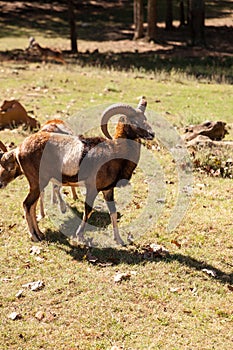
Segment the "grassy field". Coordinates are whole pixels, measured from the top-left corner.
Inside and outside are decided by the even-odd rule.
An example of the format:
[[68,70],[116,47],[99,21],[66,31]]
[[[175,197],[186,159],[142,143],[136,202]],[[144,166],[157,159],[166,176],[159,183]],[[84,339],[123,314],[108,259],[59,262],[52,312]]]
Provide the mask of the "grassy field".
[[[74,245],[57,231],[52,219],[48,217],[40,224],[46,235],[46,241],[36,245],[42,250],[39,255],[30,255],[32,244],[29,240],[21,203],[27,192],[26,179],[18,179],[1,192],[1,237],[1,333],[3,348],[16,349],[109,349],[114,345],[128,349],[230,349],[232,344],[232,266],[232,178],[211,177],[194,171],[194,193],[185,217],[177,228],[169,233],[166,228],[176,200],[177,178],[175,166],[170,155],[162,145],[160,152],[153,151],[157,161],[161,165],[166,181],[166,203],[156,224],[149,229],[143,219],[138,227],[137,238],[133,245],[124,248],[93,248],[91,254],[97,259],[91,259],[85,248]],[[1,67],[2,74],[1,95],[3,99],[17,98],[29,110],[33,110],[41,123],[57,115],[65,120],[72,115],[102,105],[123,101],[136,105],[139,95],[146,94],[149,107],[179,129],[191,122],[198,122],[208,119],[232,122],[231,85],[200,82],[194,79],[187,79],[179,74],[172,76],[149,76],[136,72],[121,72],[98,69],[83,68],[71,65],[67,66],[31,64],[24,65],[10,62]],[[1,139],[8,143],[19,144],[28,133],[22,130],[1,131]],[[138,207],[133,200],[121,212],[120,227],[130,225],[131,216],[137,216]],[[164,257],[146,257],[145,248],[150,243],[162,244],[171,253]],[[134,190],[140,197],[135,199],[140,203],[144,200],[145,190],[139,171],[132,180]],[[27,290],[21,285],[41,279],[45,284],[43,289],[36,291]],[[118,272],[131,272],[131,279],[119,283],[114,283],[114,275]],[[20,319],[13,321],[8,316],[14,311],[20,314]],[[76,209],[82,213],[82,202],[74,203],[68,199]],[[24,292],[19,299],[16,295],[22,288]],[[213,275],[208,275],[203,269],[211,270]],[[231,132],[227,139],[233,139]]]
[[[140,167],[133,176],[130,188],[123,191],[117,190],[117,204],[120,217],[119,224],[121,232],[134,234],[136,241],[126,247],[97,247],[89,249],[76,244],[59,231],[58,221],[47,206],[47,216],[39,223],[46,236],[45,241],[34,244],[29,239],[22,204],[28,190],[26,178],[19,178],[1,191],[0,204],[0,312],[0,349],[89,350],[140,350],[144,349],[163,350],[232,350],[233,332],[233,244],[232,240],[233,230],[232,218],[233,198],[232,177],[211,176],[205,171],[193,170],[193,192],[185,215],[177,227],[170,232],[167,227],[174,212],[178,193],[178,177],[176,165],[170,152],[156,139],[152,144],[151,150],[143,147],[145,155],[149,154],[164,177],[162,181],[164,199],[159,206],[156,200],[148,203],[147,171]],[[181,135],[186,125],[207,120],[223,120],[231,127],[226,139],[233,140],[233,88],[222,75],[220,81],[212,75],[197,77],[184,70],[177,69],[156,71],[134,68],[125,70],[86,65],[70,60],[66,66],[49,63],[18,61],[3,61],[0,68],[0,92],[1,100],[16,98],[43,123],[47,120],[56,117],[71,121],[76,116],[77,127],[93,135],[99,134],[98,122],[99,114],[104,106],[117,102],[125,102],[136,105],[141,94],[147,97],[150,123],[155,126],[159,116],[167,121]],[[98,214],[103,201],[100,197],[91,222],[98,227],[97,233],[108,239],[111,234],[111,227],[106,208]],[[26,129],[0,130],[0,140],[18,145],[29,133]],[[73,201],[70,195],[64,194],[69,204],[80,216],[83,210],[83,194],[79,191],[79,201]],[[226,149],[216,155],[218,161],[233,158],[232,151]],[[153,243],[161,245],[169,251],[159,254],[152,253],[149,247]],[[36,292],[23,286],[28,282],[42,281],[43,285]],[[150,226],[145,218],[147,210],[153,210],[157,219]],[[12,49],[23,46],[27,37],[21,37],[18,42],[10,39]],[[113,281],[116,273],[127,273],[126,279],[119,282]],[[7,48],[7,38],[0,38],[0,50]],[[34,245],[38,248],[37,254],[32,249]],[[227,76],[231,75],[228,63]]]

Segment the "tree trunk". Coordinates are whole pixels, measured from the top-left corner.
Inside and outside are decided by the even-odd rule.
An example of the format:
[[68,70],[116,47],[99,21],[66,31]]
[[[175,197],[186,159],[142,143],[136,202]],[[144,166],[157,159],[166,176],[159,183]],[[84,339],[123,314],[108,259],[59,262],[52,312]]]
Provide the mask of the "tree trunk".
[[166,12],[166,30],[171,30],[173,27],[173,9],[172,4],[173,6],[173,0],[167,0],[166,3],[167,3]]
[[143,22],[144,18],[143,13],[143,0],[134,0],[134,23],[135,27],[134,34],[134,40],[138,39],[143,37]]
[[184,5],[184,1],[180,1],[179,5],[180,7],[180,27],[184,26],[185,24],[185,16]]
[[187,0],[187,14],[186,12],[187,18],[187,25],[190,25],[190,2],[191,1]]
[[76,25],[75,16],[75,11],[74,4],[73,0],[67,0],[68,4],[68,9],[70,28],[70,34],[71,46],[71,50],[73,53],[77,53],[78,52],[77,39]]
[[148,0],[147,18],[147,25],[148,23],[147,31],[147,35],[148,41],[155,41],[156,39],[156,0]]
[[193,46],[198,45],[205,45],[204,20],[205,22],[205,1],[203,0],[189,0],[189,22],[191,38],[191,43]]

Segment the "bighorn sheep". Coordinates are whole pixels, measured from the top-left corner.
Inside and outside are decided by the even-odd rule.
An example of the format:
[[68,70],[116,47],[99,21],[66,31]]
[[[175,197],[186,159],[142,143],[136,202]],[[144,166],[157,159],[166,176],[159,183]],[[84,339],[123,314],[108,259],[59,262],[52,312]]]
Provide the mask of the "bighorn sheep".
[[24,124],[32,130],[40,127],[39,123],[36,119],[29,116],[28,115],[25,109],[20,103],[19,101],[15,100],[5,100],[1,106],[0,109],[0,129],[2,129],[6,127],[12,127]]
[[[69,126],[63,121],[59,119],[48,120],[41,128],[40,131],[45,131],[49,132],[60,133],[68,135],[73,135],[73,132]],[[61,211],[63,213],[65,213],[66,209],[66,204],[62,197],[61,191],[61,187],[57,184],[53,183],[52,192],[52,202],[53,204],[58,203]],[[45,217],[44,204],[44,191],[42,191],[40,195],[40,213],[38,217],[39,220]],[[4,152],[8,152],[8,148],[4,145],[2,141],[0,141],[0,149]],[[74,201],[78,198],[74,187],[72,185],[71,188]]]
[[39,53],[42,59],[42,61],[46,62],[50,60],[51,61],[55,61],[63,64],[67,64],[66,63],[61,52],[57,50],[52,49],[45,47],[41,47],[38,42],[37,43],[33,37],[32,36],[29,40],[29,48],[28,46],[27,50],[33,49],[32,48],[37,50]]
[[[82,222],[78,228],[76,234],[80,241],[85,241],[83,234],[88,219],[93,209],[93,204],[98,192],[102,191],[109,210],[115,239],[118,244],[124,244],[119,234],[117,222],[117,214],[114,199],[114,187],[125,185],[130,178],[139,161],[140,153],[140,138],[150,140],[154,139],[154,133],[145,116],[146,101],[143,97],[136,109],[128,105],[119,103],[111,106],[102,113],[101,128],[107,139],[99,137],[92,137],[88,138],[44,132],[40,132],[26,138],[17,150],[3,153],[0,160],[0,188],[3,188],[20,173],[23,172],[27,178],[30,188],[29,192],[23,204],[31,238],[35,241],[41,240],[44,236],[40,230],[36,218],[36,205],[41,192],[47,185],[51,179],[55,179],[64,185],[73,185],[83,182],[86,188],[85,208]],[[111,116],[121,115],[117,125],[114,139],[112,139],[108,131],[108,122]]]

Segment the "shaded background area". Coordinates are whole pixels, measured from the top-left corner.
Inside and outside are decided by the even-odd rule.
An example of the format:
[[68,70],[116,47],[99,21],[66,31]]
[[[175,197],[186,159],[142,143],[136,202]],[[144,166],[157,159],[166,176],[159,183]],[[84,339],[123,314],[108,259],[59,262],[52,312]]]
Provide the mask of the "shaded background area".
[[162,70],[169,71],[173,68],[185,71],[188,74],[199,76],[218,74],[220,80],[223,75],[228,81],[232,82],[233,32],[233,1],[206,1],[206,12],[205,31],[207,47],[192,47],[188,45],[189,35],[188,26],[179,27],[179,2],[174,0],[173,5],[174,29],[170,31],[165,31],[166,1],[158,1],[157,10],[157,39],[155,43],[149,43],[144,39],[133,41],[133,1],[122,0],[98,1],[75,1],[78,39],[78,54],[71,54],[70,49],[68,9],[66,1],[32,1],[27,2],[21,1],[0,1],[0,60],[40,61],[40,57],[30,55],[24,51],[28,44],[28,37],[35,36],[42,46],[58,47],[62,49],[67,61],[71,63],[77,63],[81,65],[91,65],[105,67],[113,67],[117,69],[127,69]]

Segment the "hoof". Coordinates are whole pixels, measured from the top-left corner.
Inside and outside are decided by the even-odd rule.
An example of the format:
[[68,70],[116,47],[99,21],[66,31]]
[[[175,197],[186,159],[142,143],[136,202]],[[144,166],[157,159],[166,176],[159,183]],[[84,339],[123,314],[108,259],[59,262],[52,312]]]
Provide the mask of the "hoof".
[[88,243],[84,236],[83,231],[84,230],[80,229],[80,226],[76,232],[76,240],[77,244],[84,245],[84,246],[88,246]]
[[61,203],[60,210],[63,215],[66,211],[67,209],[67,208],[65,203],[63,203],[62,205]]
[[39,242],[41,241],[45,238],[43,233],[42,232],[38,233],[34,232],[34,234],[30,234],[31,238],[32,241],[35,242]]
[[126,245],[126,243],[120,238],[122,237],[115,237],[114,239],[117,245],[125,247]]
[[76,236],[76,240],[78,244],[86,246],[88,246],[88,242],[87,241],[84,237],[85,236],[78,236],[80,235]]

